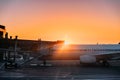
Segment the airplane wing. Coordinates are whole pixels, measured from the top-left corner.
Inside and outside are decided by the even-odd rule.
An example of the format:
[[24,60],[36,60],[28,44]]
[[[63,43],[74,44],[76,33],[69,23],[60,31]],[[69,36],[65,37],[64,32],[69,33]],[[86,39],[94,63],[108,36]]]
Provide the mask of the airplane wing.
[[91,54],[91,55],[111,55],[120,54],[120,51],[110,51],[108,52],[96,53],[98,54],[95,53]]

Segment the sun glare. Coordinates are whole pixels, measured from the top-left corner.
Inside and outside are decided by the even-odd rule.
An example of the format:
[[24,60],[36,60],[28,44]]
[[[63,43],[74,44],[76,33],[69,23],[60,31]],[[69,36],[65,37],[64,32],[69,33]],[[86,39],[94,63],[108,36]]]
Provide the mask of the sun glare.
[[66,34],[64,40],[65,40],[64,44],[65,46],[70,44],[70,37],[67,35]]
[[69,42],[67,41],[66,40],[64,44],[66,45],[69,45]]

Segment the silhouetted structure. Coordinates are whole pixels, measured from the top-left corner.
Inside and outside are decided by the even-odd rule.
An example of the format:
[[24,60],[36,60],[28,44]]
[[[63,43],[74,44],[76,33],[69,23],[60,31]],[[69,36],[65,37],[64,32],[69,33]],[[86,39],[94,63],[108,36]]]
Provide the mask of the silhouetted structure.
[[0,26],[0,38],[3,38],[4,33],[5,29],[5,26],[1,25]]
[[[13,40],[11,35],[9,39],[8,37],[8,33],[6,31],[5,35],[5,39],[3,36],[4,32],[3,31],[5,30],[5,26],[1,26],[0,24],[0,28],[4,30],[2,31],[1,29],[0,36],[0,48],[3,49],[10,49],[15,50],[16,38],[17,40],[17,48],[19,48],[21,52],[22,51],[30,51],[34,53],[40,53],[40,49],[43,48],[48,48],[48,49],[54,45],[57,44],[62,44],[65,42],[63,41],[59,41],[61,40],[55,41],[41,41],[41,39],[37,40],[31,40],[17,39],[18,37],[17,35]],[[4,51],[0,51],[0,59],[4,59],[2,58],[3,56]],[[32,55],[36,55],[36,56],[38,55],[34,54]]]
[[8,32],[6,32],[5,37],[5,39],[8,39]]
[[1,25],[0,24],[0,28],[5,29],[5,26]]

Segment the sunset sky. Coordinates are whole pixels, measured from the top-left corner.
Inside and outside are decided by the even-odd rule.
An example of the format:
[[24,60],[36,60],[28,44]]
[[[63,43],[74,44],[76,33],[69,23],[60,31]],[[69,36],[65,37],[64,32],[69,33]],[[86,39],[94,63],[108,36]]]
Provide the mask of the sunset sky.
[[23,39],[32,39],[37,40],[39,37],[43,40],[55,41],[56,40],[65,40],[73,44],[94,44],[98,43],[103,44],[111,44],[120,42],[120,0],[0,0],[0,24],[6,26],[7,32],[9,32],[9,35],[15,36],[16,35]]

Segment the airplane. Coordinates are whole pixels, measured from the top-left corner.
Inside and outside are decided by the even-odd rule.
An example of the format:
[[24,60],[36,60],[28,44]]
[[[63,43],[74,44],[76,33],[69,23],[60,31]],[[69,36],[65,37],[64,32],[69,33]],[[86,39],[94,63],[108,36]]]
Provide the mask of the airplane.
[[109,65],[108,60],[110,60],[114,58],[115,59],[117,57],[119,57],[120,60],[120,44],[97,44],[89,45],[85,44],[83,45],[56,45],[52,48],[51,52],[52,50],[52,59],[58,59],[62,60],[60,59],[65,60],[63,59],[72,60],[80,60],[80,64],[92,64],[96,63],[94,64],[98,63],[104,65],[102,66],[106,66]]

